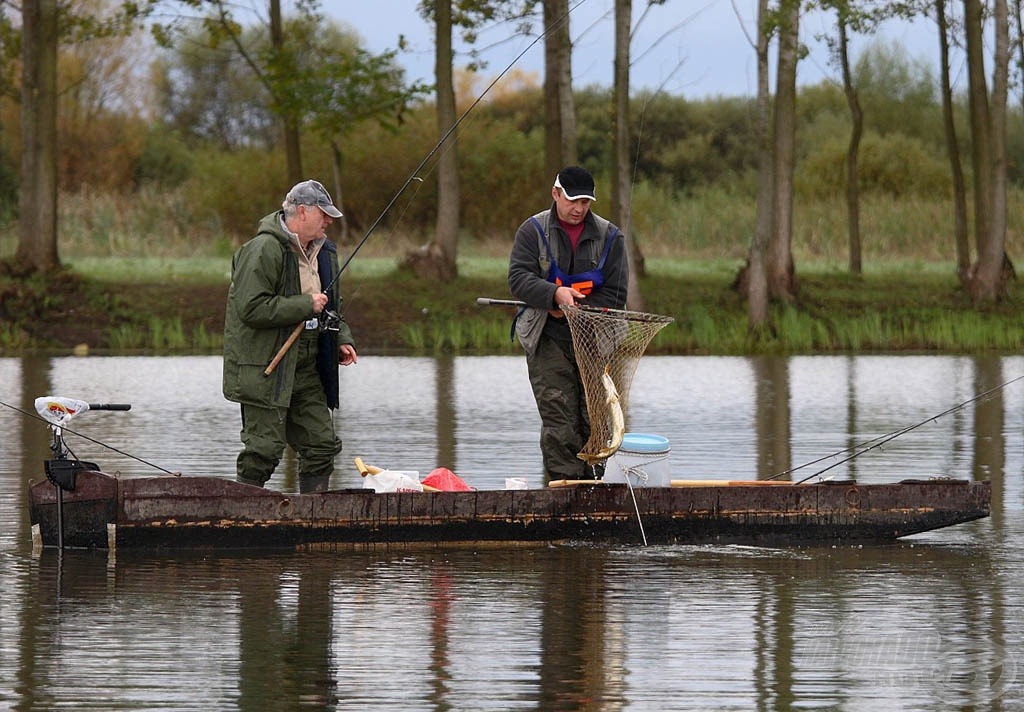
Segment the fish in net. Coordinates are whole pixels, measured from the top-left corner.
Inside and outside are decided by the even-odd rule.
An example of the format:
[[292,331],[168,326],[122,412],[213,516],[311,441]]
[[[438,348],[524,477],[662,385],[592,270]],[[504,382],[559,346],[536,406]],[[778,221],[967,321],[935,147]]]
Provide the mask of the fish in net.
[[629,390],[640,358],[655,335],[665,326],[675,320],[672,317],[629,311],[564,304],[561,308],[566,316],[572,337],[576,360],[584,388],[591,429],[590,436],[577,456],[591,465],[604,461],[616,452],[622,443]]

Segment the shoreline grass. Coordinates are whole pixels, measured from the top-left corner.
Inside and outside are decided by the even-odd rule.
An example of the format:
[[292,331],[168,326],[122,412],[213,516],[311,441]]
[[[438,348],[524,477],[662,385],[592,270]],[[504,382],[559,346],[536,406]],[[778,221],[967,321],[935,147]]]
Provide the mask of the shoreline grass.
[[[975,306],[961,290],[950,263],[930,263],[918,260],[868,264],[863,275],[850,275],[831,263],[809,264],[798,270],[799,301],[792,305],[772,305],[773,336],[754,340],[748,332],[746,304],[731,287],[740,264],[733,260],[651,260],[640,286],[647,311],[675,318],[651,343],[647,353],[728,355],[910,352],[967,354],[1024,351],[1024,321],[1019,318],[1019,300],[1011,298],[993,305]],[[220,350],[223,298],[228,282],[224,258],[183,258],[93,258],[69,261],[86,288],[81,303],[62,304],[56,295],[38,300],[23,294],[24,304],[41,303],[39,314],[24,314],[27,320],[44,320],[46,309],[74,310],[96,300],[96,311],[108,317],[89,353],[213,353]],[[476,296],[507,297],[503,260],[460,258],[460,274],[452,284],[425,283],[398,269],[392,260],[366,259],[341,280],[347,316],[363,352],[485,354],[519,353],[520,347],[508,337],[513,309],[476,306]],[[0,327],[0,355],[25,353],[41,346],[12,320]],[[130,296],[130,308],[109,304],[114,295]],[[37,288],[44,292],[48,286],[42,279]]]
[[[795,207],[793,250],[799,289],[798,304],[772,306],[773,338],[753,340],[748,333],[746,304],[730,287],[745,259],[754,209],[752,201],[714,188],[682,199],[643,186],[634,193],[635,231],[646,259],[647,274],[639,284],[646,311],[674,317],[675,322],[658,334],[648,349],[651,353],[715,354],[901,352],[971,353],[1024,351],[1024,326],[1016,293],[996,304],[976,306],[963,294],[955,273],[952,240],[945,226],[951,213],[945,200],[866,198],[863,207],[863,274],[850,275],[846,262],[845,210],[837,200],[802,201]],[[47,323],[56,308],[72,311],[92,299],[96,314],[91,351],[168,353],[213,352],[220,349],[223,295],[230,278],[231,253],[242,238],[224,236],[217,221],[196,221],[183,217],[180,196],[148,195],[146,216],[138,216],[121,202],[95,195],[61,199],[60,256],[66,268],[90,290],[89,295],[60,300],[44,278],[30,285],[0,282],[0,354],[66,348],[68,336],[34,332],[26,326],[33,320]],[[349,320],[363,349],[417,353],[517,353],[520,347],[508,338],[512,310],[475,307],[476,296],[507,297],[506,272],[511,235],[465,237],[459,247],[458,278],[451,284],[423,283],[397,267],[406,250],[426,240],[383,228],[364,243],[356,234],[338,248],[344,260],[359,246],[340,282]],[[1008,254],[1024,248],[1017,225],[1024,224],[1024,199],[1011,201]],[[17,230],[0,230],[0,259],[14,252]],[[122,290],[154,295],[142,304],[119,303]],[[202,296],[206,313],[191,303]]]

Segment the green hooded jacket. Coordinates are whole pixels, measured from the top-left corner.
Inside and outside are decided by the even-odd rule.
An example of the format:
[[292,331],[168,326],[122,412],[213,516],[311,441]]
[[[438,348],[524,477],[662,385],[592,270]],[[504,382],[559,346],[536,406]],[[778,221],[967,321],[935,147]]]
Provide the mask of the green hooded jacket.
[[[282,225],[283,211],[278,211],[262,218],[256,236],[241,246],[232,259],[232,278],[228,293],[223,341],[223,394],[227,400],[264,407],[287,407],[291,400],[296,363],[294,346],[282,359],[270,376],[264,375],[264,371],[298,324],[314,316],[311,297],[301,292],[297,255],[291,247],[289,234]],[[330,408],[338,406],[338,364],[340,343],[354,344],[349,326],[342,320],[338,332],[321,332],[319,336],[318,368]],[[322,284],[328,283],[339,270],[336,247],[326,240],[320,254],[320,272]],[[339,285],[336,281],[328,293],[328,308],[340,315],[342,304]],[[324,273],[329,264],[329,274]]]

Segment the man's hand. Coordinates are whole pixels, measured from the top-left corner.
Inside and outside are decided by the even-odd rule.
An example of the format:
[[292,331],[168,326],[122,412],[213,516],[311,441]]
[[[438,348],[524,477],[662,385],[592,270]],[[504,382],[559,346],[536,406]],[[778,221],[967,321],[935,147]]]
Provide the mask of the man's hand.
[[327,295],[323,293],[320,293],[312,295],[313,313],[317,314],[321,313],[326,306],[328,301]]
[[[561,286],[556,289],[554,297],[555,304],[559,307],[562,305],[574,305],[579,300],[585,299],[586,295],[571,287]],[[549,310],[550,315],[556,318],[564,318],[564,314],[560,308]]]
[[339,363],[344,366],[350,365],[356,363],[358,359],[355,348],[349,344],[340,344]]

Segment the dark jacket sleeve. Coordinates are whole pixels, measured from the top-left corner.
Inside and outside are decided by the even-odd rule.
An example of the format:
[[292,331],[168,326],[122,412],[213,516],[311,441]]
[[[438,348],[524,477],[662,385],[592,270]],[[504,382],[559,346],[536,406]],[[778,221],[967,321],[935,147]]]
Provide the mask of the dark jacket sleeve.
[[546,275],[542,274],[539,259],[539,238],[536,228],[530,220],[526,220],[520,226],[516,233],[510,257],[508,273],[508,283],[511,295],[516,299],[524,302],[529,306],[546,310],[554,308],[554,296],[557,289],[556,285],[546,280]]
[[244,324],[252,329],[288,328],[312,316],[312,300],[299,292],[297,278],[294,284],[284,285],[282,275],[285,271],[298,273],[296,268],[286,262],[294,260],[274,236],[265,233],[259,235],[245,245],[237,252],[232,264],[232,298],[239,317]]

